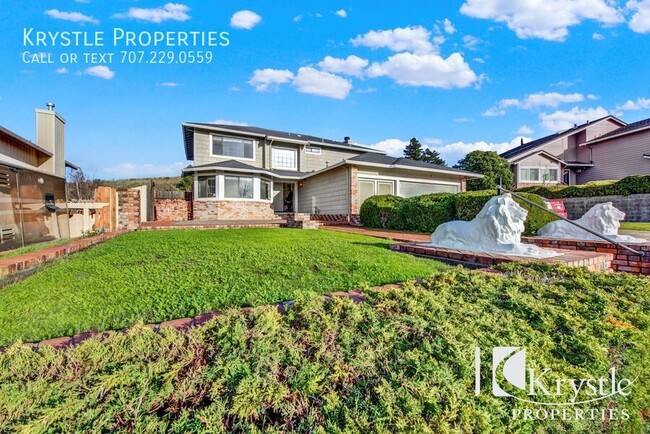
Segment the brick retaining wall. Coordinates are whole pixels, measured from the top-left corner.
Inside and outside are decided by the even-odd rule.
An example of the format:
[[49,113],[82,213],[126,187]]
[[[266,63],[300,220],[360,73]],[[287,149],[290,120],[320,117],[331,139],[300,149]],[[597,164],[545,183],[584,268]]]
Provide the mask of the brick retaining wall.
[[611,265],[612,270],[639,274],[650,275],[650,243],[640,244],[629,244],[628,246],[635,250],[645,252],[644,256],[637,255],[627,250],[604,241],[589,241],[573,240],[555,239],[536,237],[522,237],[522,241],[527,243],[534,244],[544,248],[571,250],[590,251],[609,253],[615,255]]
[[569,219],[576,219],[582,217],[590,208],[599,203],[610,202],[617,208],[626,213],[625,221],[636,222],[650,222],[650,194],[636,194],[627,196],[604,196],[580,198],[563,198]]
[[186,221],[191,220],[192,215],[192,202],[181,198],[173,199],[156,198],[154,201],[154,221]]
[[137,189],[131,189],[127,190],[123,190],[117,191],[118,201],[118,230],[134,230],[139,228],[141,220],[140,211],[140,191]]

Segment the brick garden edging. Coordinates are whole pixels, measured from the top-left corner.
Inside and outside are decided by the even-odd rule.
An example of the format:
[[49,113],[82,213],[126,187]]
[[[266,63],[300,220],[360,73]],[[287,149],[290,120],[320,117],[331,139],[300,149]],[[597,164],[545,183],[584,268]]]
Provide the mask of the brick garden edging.
[[636,255],[632,252],[604,241],[593,241],[545,238],[537,237],[522,237],[522,241],[531,244],[535,244],[544,248],[610,253],[614,256],[611,267],[615,271],[646,275],[650,275],[650,243],[636,244],[625,244],[634,249],[645,252],[645,256]]
[[106,233],[88,238],[77,240],[64,245],[45,248],[37,251],[2,259],[0,259],[0,278],[6,278],[34,268],[44,263],[49,262],[75,252],[80,251],[113,238],[128,231],[115,231],[117,232]]

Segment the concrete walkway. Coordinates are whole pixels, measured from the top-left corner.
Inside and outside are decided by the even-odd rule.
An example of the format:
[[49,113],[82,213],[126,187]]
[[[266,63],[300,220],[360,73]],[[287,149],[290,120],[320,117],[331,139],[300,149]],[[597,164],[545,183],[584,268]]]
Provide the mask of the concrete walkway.
[[622,235],[626,235],[631,236],[636,238],[640,238],[650,240],[650,231],[636,230],[619,230],[619,234]]

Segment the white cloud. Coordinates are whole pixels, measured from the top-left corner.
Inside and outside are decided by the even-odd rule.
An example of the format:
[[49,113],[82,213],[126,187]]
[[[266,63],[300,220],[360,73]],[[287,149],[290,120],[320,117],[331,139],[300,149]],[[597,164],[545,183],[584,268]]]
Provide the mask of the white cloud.
[[99,21],[92,17],[78,12],[65,12],[55,9],[45,11],[45,14],[52,18],[60,20],[68,21],[78,23],[84,23],[99,24]]
[[357,88],[356,93],[362,94],[369,93],[373,93],[377,91],[377,88],[373,87],[369,87],[369,88],[362,89],[358,89]]
[[533,132],[533,130],[529,127],[526,125],[522,125],[519,129],[515,131],[515,134],[526,135],[531,135]]
[[[444,144],[438,139],[432,139],[430,143],[425,144],[425,146],[440,153],[442,157],[448,161],[453,161],[458,159],[470,152],[475,150],[490,151],[501,153],[520,145],[522,139],[526,142],[531,140],[530,138],[518,136],[509,142],[493,143],[483,141],[471,142],[464,142],[460,141],[452,143]],[[403,156],[403,150],[409,142],[404,140],[396,139],[387,139],[369,146],[385,152],[389,155],[397,157]]]
[[[505,114],[506,110],[511,107],[527,110],[543,107],[557,107],[562,104],[580,102],[584,100],[585,96],[579,93],[563,94],[556,92],[550,92],[546,93],[541,92],[533,94],[529,94],[522,100],[514,98],[504,99],[498,102],[495,106],[490,108],[483,113],[483,116],[501,116]],[[589,95],[591,100],[594,96]]]
[[559,131],[571,128],[576,124],[582,124],[589,120],[592,121],[606,116],[609,114],[607,110],[599,106],[600,107],[584,109],[575,107],[569,111],[557,111],[550,114],[542,113],[539,115],[542,126],[549,131]]
[[328,72],[320,71],[310,67],[301,67],[298,71],[293,81],[293,85],[302,93],[312,94],[337,99],[345,99],[348,95],[352,87],[352,85],[350,81],[341,77]]
[[459,118],[453,118],[452,121],[456,123],[465,123],[472,122],[475,120],[472,118],[461,117]]
[[336,58],[327,55],[322,61],[317,64],[318,67],[325,71],[333,73],[340,73],[360,77],[363,73],[363,69],[369,64],[368,60],[359,57],[355,55],[351,55],[344,59]]
[[589,94],[585,97],[589,100],[597,100],[600,98],[596,95],[592,94]]
[[519,1],[501,0],[490,1],[478,0],[466,0],[460,10],[463,14],[476,18],[487,19],[506,23],[508,27],[516,33],[519,38],[539,38],[552,41],[564,41],[568,34],[568,28],[579,24],[584,20],[590,19],[605,25],[612,25],[625,21],[621,12],[610,0],[523,0]]
[[633,111],[645,109],[650,109],[650,99],[642,98],[637,98],[636,101],[629,100],[624,104],[620,106],[617,106],[617,110]]
[[209,123],[216,124],[226,125],[239,126],[247,126],[249,125],[245,122],[234,121],[222,119],[216,119],[212,121]]
[[340,9],[335,12],[337,16],[341,17],[342,18],[347,18],[347,13],[344,9]]
[[268,68],[254,71],[253,75],[248,82],[251,86],[254,86],[257,91],[266,91],[272,88],[277,88],[278,85],[289,82],[294,78],[294,74],[288,70],[280,70]]
[[248,10],[242,10],[233,14],[230,21],[230,27],[236,28],[250,30],[262,21],[262,17],[256,13],[252,11]]
[[350,41],[353,46],[362,46],[374,49],[381,48],[387,48],[393,51],[411,51],[417,54],[421,54],[434,52],[436,48],[431,42],[431,34],[428,30],[421,26],[398,28],[388,30],[370,31],[363,35],[359,35]]
[[597,40],[603,40],[606,38],[601,34],[596,32],[592,34],[592,39]]
[[480,41],[479,39],[471,35],[467,35],[463,37],[463,39],[464,47],[470,50],[475,50]]
[[385,61],[380,63],[375,62],[367,69],[366,74],[371,77],[380,77],[385,76],[393,79],[399,84],[409,86],[425,86],[445,89],[466,87],[480,82],[481,78],[476,75],[465,61],[460,53],[453,53],[447,59],[435,54],[420,55],[406,52],[391,56]]
[[157,86],[168,87],[177,87],[178,85],[178,83],[174,82],[160,82],[162,83],[158,83]]
[[69,73],[68,69],[64,67],[60,67],[60,68],[55,69],[55,73],[58,74],[67,74]]
[[115,74],[109,67],[101,65],[103,66],[96,66],[87,68],[84,70],[84,74],[97,77],[108,80],[114,78]]
[[575,79],[577,80],[569,81],[559,81],[555,83],[550,84],[551,87],[559,87],[566,88],[571,87],[577,84],[582,82],[582,80],[580,79]]
[[633,11],[633,15],[628,24],[633,31],[640,33],[650,33],[650,0],[631,0],[626,3],[627,8]]
[[303,16],[302,15],[298,15],[293,18],[293,22],[298,22],[302,20]]
[[162,165],[151,163],[131,163],[129,162],[101,169],[101,172],[115,179],[126,178],[158,177],[161,176],[176,176],[180,175],[181,171],[186,165],[186,163],[178,162],[168,165]]
[[226,90],[233,92],[239,92],[240,90],[240,88],[236,86],[231,86]]
[[409,143],[408,141],[404,141],[397,139],[387,139],[374,144],[369,146],[371,147],[385,152],[389,155],[396,156],[403,156],[403,150]]
[[113,15],[114,18],[127,18],[156,23],[160,23],[166,21],[176,21],[183,22],[190,19],[188,13],[190,9],[188,6],[182,4],[172,3],[167,3],[159,8],[140,8],[132,7],[126,12]]
[[456,29],[448,18],[445,18],[443,22],[444,32],[450,35],[455,33],[456,31]]
[[480,64],[484,64],[485,62],[485,60],[481,58],[474,58],[473,60],[478,63]]

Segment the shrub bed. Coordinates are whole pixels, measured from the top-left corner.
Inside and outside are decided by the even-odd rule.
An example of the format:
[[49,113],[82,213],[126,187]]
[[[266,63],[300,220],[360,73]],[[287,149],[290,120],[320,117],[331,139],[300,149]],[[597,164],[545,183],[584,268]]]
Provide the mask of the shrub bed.
[[[402,432],[425,433],[639,433],[648,431],[650,356],[650,304],[647,279],[623,274],[590,273],[576,268],[507,266],[508,278],[460,269],[432,275],[421,284],[409,284],[399,291],[369,292],[366,301],[359,304],[340,298],[329,299],[303,294],[284,316],[272,308],[256,308],[252,312],[229,310],[202,327],[183,333],[164,328],[159,334],[141,326],[101,341],[91,339],[67,351],[38,350],[15,346],[0,354],[0,432],[102,432],[393,433]],[[613,365],[618,378],[636,379],[626,396],[615,395],[597,402],[564,408],[597,409],[595,421],[588,417],[548,420],[513,420],[512,413],[532,406],[517,399],[494,397],[490,389],[491,373],[489,353],[493,347],[513,345],[525,347],[530,367],[552,369],[541,381],[548,385],[560,378],[604,378]],[[481,395],[475,397],[473,360],[476,346],[486,355],[481,362]],[[615,418],[602,422],[600,409],[627,410],[630,419]],[[566,383],[558,397],[535,396],[536,400],[566,402],[574,395]],[[529,399],[525,391],[512,391],[518,398]],[[578,398],[589,399],[584,387]]]
[[525,192],[534,193],[549,199],[557,199],[577,197],[588,197],[618,195],[627,196],[633,194],[650,194],[650,175],[637,175],[627,177],[615,182],[595,182],[577,186],[570,186],[566,187],[560,186],[551,186],[527,187],[516,190],[519,192]]
[[[411,231],[418,232],[433,232],[440,224],[454,220],[463,220],[468,221],[474,219],[490,198],[497,194],[496,190],[484,190],[456,194],[442,193],[403,198],[395,196],[376,196],[368,198],[362,205],[360,217],[364,227]],[[528,211],[524,235],[534,235],[538,229],[557,218],[519,199],[514,199]],[[545,206],[543,199],[532,193],[519,193],[525,198],[541,206]]]

